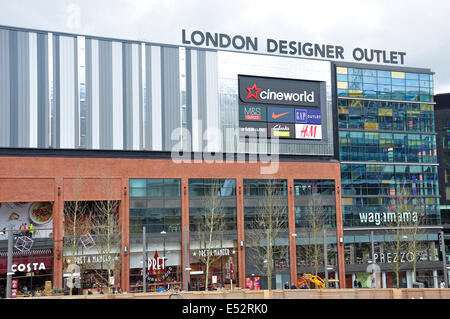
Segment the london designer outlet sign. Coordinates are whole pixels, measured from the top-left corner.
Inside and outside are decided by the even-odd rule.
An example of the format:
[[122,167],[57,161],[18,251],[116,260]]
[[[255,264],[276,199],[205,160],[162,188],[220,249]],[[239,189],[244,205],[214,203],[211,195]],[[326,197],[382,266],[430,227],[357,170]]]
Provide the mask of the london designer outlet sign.
[[182,44],[221,49],[230,49],[242,51],[261,52],[291,56],[300,56],[313,58],[339,60],[346,60],[350,55],[353,60],[360,62],[373,63],[396,64],[404,65],[405,61],[406,52],[391,51],[369,48],[353,48],[350,53],[346,52],[343,46],[337,45],[322,44],[292,40],[282,40],[266,38],[263,42],[257,37],[253,37],[241,35],[230,35],[223,33],[219,33],[205,32],[197,30],[190,32],[182,28]]

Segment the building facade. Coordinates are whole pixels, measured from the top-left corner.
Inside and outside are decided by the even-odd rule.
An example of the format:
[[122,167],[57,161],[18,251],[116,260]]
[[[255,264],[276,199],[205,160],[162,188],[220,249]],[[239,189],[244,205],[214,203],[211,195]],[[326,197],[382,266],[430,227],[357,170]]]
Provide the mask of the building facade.
[[[397,208],[395,202],[402,189],[407,189],[407,207],[400,212],[413,214],[416,206],[422,207],[420,239],[428,253],[417,264],[425,282],[439,279],[439,261],[435,260],[434,246],[440,225],[432,72],[425,69],[393,69],[355,64],[338,64],[331,61],[225,51],[6,27],[0,28],[0,160],[4,168],[0,174],[0,203],[2,271],[0,285],[5,288],[7,244],[10,226],[14,231],[13,267],[18,289],[42,287],[47,280],[55,287],[82,291],[107,287],[130,291],[155,290],[168,287],[198,289],[237,286],[250,289],[283,288],[285,282],[297,285],[304,282],[303,274],[313,273],[338,281],[338,287],[351,287],[355,278],[362,282],[367,274],[368,237],[372,231],[385,286],[393,286],[390,262],[383,262],[390,252],[387,244],[394,241],[385,231],[396,225],[381,225],[380,216],[387,214],[386,205]],[[68,275],[74,271],[80,274],[73,284]],[[402,268],[402,277],[409,278],[410,268]]]
[[[367,272],[368,263],[372,262],[372,256],[380,267],[383,287],[394,286],[397,279],[395,268],[401,269],[398,279],[401,287],[412,287],[414,280],[412,276],[413,258],[417,258],[416,281],[423,282],[429,287],[437,287],[437,283],[443,280],[442,260],[437,248],[438,235],[441,230],[439,206],[438,163],[434,117],[433,86],[433,73],[426,69],[376,67],[369,65],[362,65],[340,63],[336,65],[339,121],[339,143],[342,179],[342,192],[344,231],[348,282],[357,280]],[[407,241],[420,242],[417,255]],[[400,233],[393,230],[398,227],[413,229]],[[405,245],[393,243],[399,236]]]
[[450,114],[447,107],[450,105],[450,95],[448,94],[438,94],[434,97],[436,102],[435,109],[435,119],[437,138],[437,148],[439,167],[439,189],[441,197],[440,200],[440,206],[441,220],[443,228],[446,251],[446,265],[450,262],[449,250],[450,240],[450,189],[449,180],[448,180],[450,171],[449,162],[449,142]]

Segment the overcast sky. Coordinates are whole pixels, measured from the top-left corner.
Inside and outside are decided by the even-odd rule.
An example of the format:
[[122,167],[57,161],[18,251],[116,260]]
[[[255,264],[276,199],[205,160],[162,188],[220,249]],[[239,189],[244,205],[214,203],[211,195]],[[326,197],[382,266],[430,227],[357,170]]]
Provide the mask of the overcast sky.
[[345,61],[354,62],[350,52],[356,47],[379,49],[406,52],[404,65],[409,67],[430,68],[435,72],[435,93],[450,93],[450,1],[440,0],[359,0],[313,0],[307,1],[257,0],[0,0],[0,24],[4,25],[127,39],[131,39],[165,43],[181,44],[181,29],[192,31],[197,30],[224,33],[231,35],[239,34],[265,39],[269,38],[293,41],[341,45],[346,49]]

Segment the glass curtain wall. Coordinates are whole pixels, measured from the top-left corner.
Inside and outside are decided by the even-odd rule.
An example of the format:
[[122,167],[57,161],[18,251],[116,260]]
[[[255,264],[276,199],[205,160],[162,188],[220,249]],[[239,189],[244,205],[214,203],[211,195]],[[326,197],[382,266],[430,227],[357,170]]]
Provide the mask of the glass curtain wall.
[[246,258],[245,263],[246,275],[246,284],[249,289],[283,289],[287,281],[291,286],[289,268],[289,248],[287,180],[253,180],[249,179],[244,181],[244,211]]
[[236,181],[232,179],[189,179],[189,207],[190,241],[190,265],[191,269],[190,284],[192,290],[210,290],[224,288],[230,288],[231,284],[238,285],[238,276],[237,221],[236,194]]
[[[305,274],[319,275],[322,279],[337,279],[338,267],[336,225],[336,213],[335,184],[334,180],[294,180],[295,223],[297,238],[296,237],[297,271],[298,277],[297,287],[305,286],[310,287],[314,286],[311,282],[307,280]],[[325,251],[324,238],[326,238],[326,251],[327,261],[325,265]],[[335,282],[330,282],[328,287],[336,287]],[[327,267],[327,275],[324,267]]]
[[[130,179],[130,291],[143,291],[143,259],[147,261],[147,281],[146,291],[156,291],[180,288],[182,279],[181,234],[181,179]],[[143,232],[143,226],[146,231],[146,257],[144,257]]]

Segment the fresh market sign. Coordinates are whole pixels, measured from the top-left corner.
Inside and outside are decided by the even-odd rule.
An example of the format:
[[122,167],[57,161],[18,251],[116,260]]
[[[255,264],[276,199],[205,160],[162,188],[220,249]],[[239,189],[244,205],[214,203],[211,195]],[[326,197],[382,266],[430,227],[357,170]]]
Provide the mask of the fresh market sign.
[[401,65],[405,64],[405,60],[406,52],[381,50],[379,49],[357,47],[352,49],[350,54],[345,50],[343,46],[337,45],[323,44],[293,40],[283,40],[267,38],[264,42],[257,37],[253,37],[241,35],[230,35],[223,33],[215,33],[196,30],[191,32],[182,28],[182,44],[219,49],[231,49],[240,51],[261,52],[283,55],[336,60],[344,60],[350,55],[355,61],[369,63],[377,63]]

